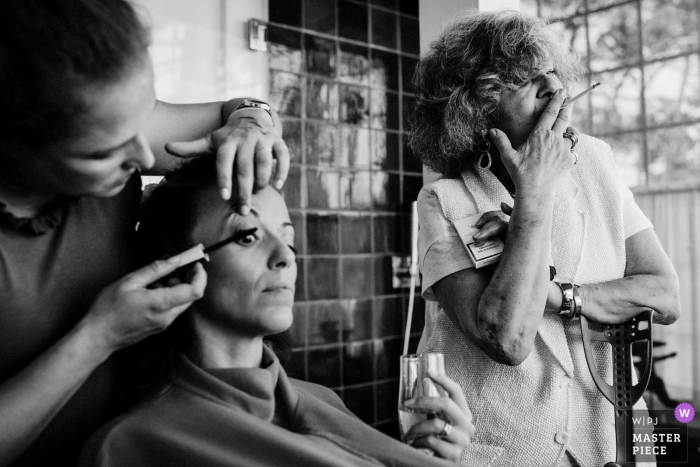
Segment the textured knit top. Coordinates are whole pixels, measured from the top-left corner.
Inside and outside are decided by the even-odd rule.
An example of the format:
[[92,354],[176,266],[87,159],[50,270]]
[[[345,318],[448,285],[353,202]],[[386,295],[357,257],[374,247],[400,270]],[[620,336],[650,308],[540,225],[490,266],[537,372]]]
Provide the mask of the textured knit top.
[[[438,351],[446,354],[447,374],[462,386],[473,414],[476,431],[472,446],[465,451],[462,465],[497,466],[554,466],[569,452],[581,466],[600,466],[615,459],[614,409],[596,388],[586,363],[579,320],[568,320],[552,313],[544,313],[530,354],[521,365],[509,366],[495,362],[465,336],[449,319],[435,299],[431,287],[442,278],[473,265],[452,223],[461,218],[488,211],[500,210],[500,202],[512,203],[512,199],[504,187],[490,171],[477,168],[477,172],[465,171],[460,179],[443,179],[425,187],[419,196],[419,216],[420,224],[419,255],[423,278],[423,296],[427,299],[426,324],[418,351]],[[622,183],[614,164],[610,148],[605,142],[582,135],[576,150],[581,160],[566,177],[555,195],[551,245],[551,256],[559,277],[585,284],[614,280],[624,276],[626,263],[625,238],[652,226],[633,201],[631,192]],[[599,348],[596,357],[599,372],[611,384],[611,349]]]
[[277,466],[322,467],[377,467],[381,466],[432,467],[446,467],[454,464],[442,459],[431,457],[368,426],[348,411],[334,392],[322,386],[289,378],[272,352],[265,349],[262,367],[203,370],[182,355],[177,356],[173,366],[172,384],[167,391],[107,425],[95,434],[87,444],[80,465],[92,467],[151,467],[158,466],[179,467],[270,467]]

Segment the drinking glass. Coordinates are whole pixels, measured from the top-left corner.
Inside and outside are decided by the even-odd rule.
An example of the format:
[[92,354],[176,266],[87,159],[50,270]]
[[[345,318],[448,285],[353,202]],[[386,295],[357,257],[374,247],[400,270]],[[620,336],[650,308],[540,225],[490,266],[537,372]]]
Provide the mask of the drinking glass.
[[[406,407],[405,402],[422,396],[437,397],[447,396],[446,391],[440,386],[435,384],[428,376],[429,372],[445,375],[444,358],[443,353],[425,353],[423,354],[410,354],[401,356],[400,371],[399,418],[401,435],[404,436],[414,424],[438,416],[436,413],[413,407]],[[420,449],[429,454],[433,454],[430,449]]]

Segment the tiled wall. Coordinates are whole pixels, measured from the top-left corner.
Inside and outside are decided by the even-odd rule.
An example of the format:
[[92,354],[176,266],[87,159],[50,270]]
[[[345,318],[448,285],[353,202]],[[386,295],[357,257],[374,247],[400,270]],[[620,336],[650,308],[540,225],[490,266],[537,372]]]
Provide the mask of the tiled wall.
[[[409,253],[410,229],[409,207],[422,186],[421,167],[404,143],[405,117],[413,105],[411,79],[419,51],[418,0],[269,0],[269,30],[270,100],[284,121],[284,137],[292,152],[292,167],[284,193],[296,228],[299,272],[294,324],[289,334],[295,351],[287,370],[294,375],[333,388],[359,417],[391,435],[397,435],[398,361],[408,299],[407,290],[392,289],[391,255]],[[416,299],[415,337],[423,326],[423,300]]]

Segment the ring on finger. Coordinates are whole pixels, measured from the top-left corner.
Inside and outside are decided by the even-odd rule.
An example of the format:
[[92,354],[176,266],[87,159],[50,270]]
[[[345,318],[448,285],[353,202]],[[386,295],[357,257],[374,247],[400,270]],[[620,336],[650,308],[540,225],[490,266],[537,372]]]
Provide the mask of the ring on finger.
[[443,439],[448,436],[452,428],[452,425],[446,420],[444,420],[444,425],[442,430],[437,436],[438,438]]
[[572,144],[570,149],[572,149],[573,150],[578,143],[578,136],[575,129],[572,127],[568,127],[565,132],[564,131],[563,137],[568,139],[570,140]]
[[571,153],[574,155],[575,159],[574,165],[578,164],[579,160],[579,156],[572,148]]

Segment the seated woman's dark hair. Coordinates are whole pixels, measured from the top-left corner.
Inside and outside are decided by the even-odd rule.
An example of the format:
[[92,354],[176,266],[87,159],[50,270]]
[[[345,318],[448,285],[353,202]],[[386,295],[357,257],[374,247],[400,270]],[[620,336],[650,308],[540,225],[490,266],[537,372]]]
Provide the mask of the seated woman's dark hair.
[[10,150],[13,145],[38,148],[70,139],[78,128],[77,117],[85,110],[79,92],[87,86],[113,83],[127,75],[134,65],[147,58],[149,35],[130,3],[124,0],[3,0],[0,16],[0,131],[0,144]]
[[[145,265],[153,261],[175,255],[193,246],[190,235],[199,218],[199,199],[202,192],[217,183],[215,159],[209,155],[185,163],[177,169],[167,174],[161,183],[153,189],[147,188],[139,215],[139,223],[136,237],[138,265]],[[126,402],[126,406],[143,397],[162,390],[168,383],[168,370],[171,356],[182,348],[189,336],[183,312],[164,332],[152,336],[124,351],[121,359],[122,373],[127,380],[122,382],[130,393]],[[283,365],[292,356],[287,337],[283,333],[267,337],[264,342],[275,352]],[[183,279],[189,268],[185,267],[178,271]]]

